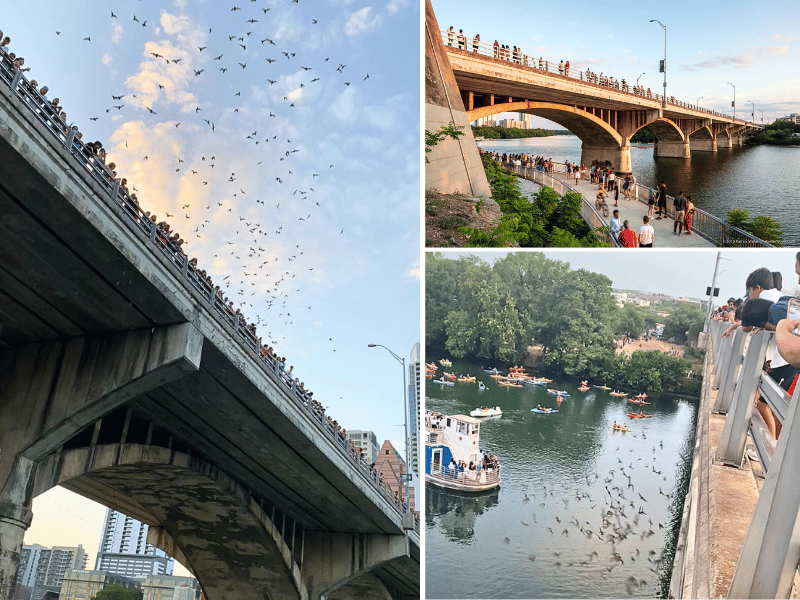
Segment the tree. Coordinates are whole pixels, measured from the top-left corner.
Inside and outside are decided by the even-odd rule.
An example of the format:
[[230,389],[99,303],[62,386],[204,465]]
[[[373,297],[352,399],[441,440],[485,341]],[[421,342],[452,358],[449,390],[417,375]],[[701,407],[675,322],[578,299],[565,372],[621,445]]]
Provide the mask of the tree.
[[[426,130],[425,133],[425,150],[426,154],[432,151],[433,147],[443,140],[448,137],[457,140],[464,135],[463,126],[456,126],[452,120],[448,125],[442,125],[439,131],[433,132]],[[429,162],[426,155],[425,163]]]
[[705,320],[705,314],[700,306],[693,304],[681,303],[677,307],[667,318],[664,325],[664,338],[668,339],[674,338],[677,344],[684,344],[689,341],[688,332],[692,330],[699,332]]
[[93,597],[93,600],[142,600],[143,596],[142,592],[138,589],[134,588],[126,588],[115,584],[105,587]]
[[623,335],[635,339],[641,336],[645,329],[645,314],[642,309],[632,304],[625,304],[618,314],[618,318],[615,327],[615,333],[619,335]]

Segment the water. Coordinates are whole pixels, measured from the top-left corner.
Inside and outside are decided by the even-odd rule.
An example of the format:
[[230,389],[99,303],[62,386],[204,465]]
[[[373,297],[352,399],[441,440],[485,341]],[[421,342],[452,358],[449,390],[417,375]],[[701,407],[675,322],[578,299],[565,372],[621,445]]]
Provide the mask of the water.
[[[786,246],[800,246],[800,223],[794,217],[800,210],[800,192],[797,175],[800,170],[800,147],[758,146],[749,147],[721,148],[716,152],[692,152],[692,159],[653,157],[653,145],[641,147],[631,146],[631,164],[638,183],[652,187],[662,180],[667,183],[669,195],[676,195],[680,190],[691,195],[696,206],[725,221],[727,211],[737,208],[750,211],[751,218],[761,215],[772,217],[782,225]],[[581,164],[581,141],[575,136],[551,136],[551,137],[510,140],[490,140],[477,142],[485,151],[542,155],[563,164],[566,159]]]
[[[573,384],[557,381],[545,386],[499,387],[477,364],[454,360],[452,372],[476,374],[489,388],[481,393],[474,384],[456,383],[455,387],[443,387],[426,380],[426,408],[448,414],[467,414],[478,406],[500,406],[504,415],[482,420],[481,445],[499,456],[502,467],[501,489],[477,495],[460,494],[431,486],[426,487],[426,598],[551,598],[656,597],[661,576],[672,568],[669,560],[659,561],[682,509],[682,494],[675,493],[690,461],[696,404],[687,400],[653,399],[653,405],[642,407],[651,419],[630,420],[625,415],[635,406],[593,387],[583,395]],[[555,414],[537,415],[529,411],[538,404],[556,408],[555,397],[546,392],[546,386],[571,392]],[[609,427],[615,421],[629,424],[630,433],[615,432]],[[621,505],[624,516],[611,503]]]

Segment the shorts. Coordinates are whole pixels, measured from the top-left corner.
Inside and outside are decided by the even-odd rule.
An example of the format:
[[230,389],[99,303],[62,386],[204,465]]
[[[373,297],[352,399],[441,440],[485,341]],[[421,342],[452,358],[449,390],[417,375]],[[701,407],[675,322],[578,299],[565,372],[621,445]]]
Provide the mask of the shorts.
[[797,368],[790,364],[787,364],[775,369],[771,369],[769,375],[780,387],[787,391],[793,382],[795,374],[799,371]]
[[652,242],[648,244],[646,244],[640,243],[639,246],[641,248],[651,248],[653,247],[653,243]]

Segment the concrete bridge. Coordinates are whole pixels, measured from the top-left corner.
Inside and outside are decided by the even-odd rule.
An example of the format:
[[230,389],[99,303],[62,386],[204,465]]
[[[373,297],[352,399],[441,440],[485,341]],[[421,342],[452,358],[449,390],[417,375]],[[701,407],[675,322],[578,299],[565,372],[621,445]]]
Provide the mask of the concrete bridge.
[[[654,156],[690,158],[692,151],[716,151],[718,147],[729,147],[741,144],[744,137],[759,126],[671,98],[666,100],[658,94],[634,92],[632,86],[612,86],[573,68],[566,73],[559,72],[557,64],[517,54],[512,56],[501,55],[492,46],[474,41],[469,37],[460,45],[457,38],[439,29],[429,0],[426,0],[426,130],[435,131],[450,120],[468,130],[471,121],[504,112],[520,112],[547,118],[576,134],[582,141],[581,162],[589,166],[595,163],[609,164],[618,172],[630,172],[630,139],[640,128],[647,127],[656,137]],[[463,187],[456,174],[462,170],[455,151],[445,145],[429,160],[432,165],[426,172],[426,187],[437,187],[442,191],[463,191],[447,187],[453,184]],[[470,157],[472,135],[468,131],[462,143],[463,163],[469,168],[475,160]],[[438,87],[445,89],[446,93],[435,93]]]
[[[764,330],[745,333],[739,328],[727,337],[723,335],[730,323],[712,321],[705,338],[706,356],[703,371],[703,387],[698,414],[690,485],[686,497],[669,592],[669,598],[796,598],[800,589],[800,576],[797,571],[800,554],[800,491],[796,485],[800,459],[800,386],[789,396],[762,368],[773,333]],[[774,439],[753,401],[757,390],[777,422],[782,425],[778,440]]]
[[282,369],[207,283],[98,163],[86,158],[81,142],[43,109],[24,79],[0,68],[0,476],[0,600],[9,598],[25,531],[32,521],[31,501],[57,484],[150,524],[149,541],[182,561],[199,580],[208,599],[419,598],[420,554],[418,524],[380,486]]

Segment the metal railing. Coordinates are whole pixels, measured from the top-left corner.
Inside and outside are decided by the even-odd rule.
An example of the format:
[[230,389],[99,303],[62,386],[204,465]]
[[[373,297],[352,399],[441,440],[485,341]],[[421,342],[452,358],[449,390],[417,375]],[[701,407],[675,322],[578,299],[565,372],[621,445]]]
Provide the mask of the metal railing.
[[[754,236],[741,229],[726,223],[721,219],[695,206],[691,226],[691,231],[701,236],[717,246],[722,247],[763,248],[775,248],[772,244]],[[647,205],[650,197],[656,190],[637,183],[633,185],[631,197],[643,204]],[[674,220],[674,211],[672,204],[674,197],[667,195],[667,202],[666,215]],[[566,168],[564,164],[554,162],[553,171],[559,173],[566,174]],[[587,223],[594,222],[594,218],[583,206],[581,213]],[[581,176],[582,180],[590,180],[590,173],[588,168]],[[584,203],[599,217],[595,208],[584,197]],[[570,186],[564,184],[570,191],[578,191]],[[601,220],[600,226],[604,226],[605,222]],[[532,170],[536,167],[527,167]],[[560,181],[551,177],[555,181]]]
[[[407,512],[408,508],[370,468],[364,457],[359,453],[352,451],[348,441],[335,428],[332,421],[318,402],[311,399],[311,393],[299,387],[296,381],[284,369],[285,364],[269,351],[256,334],[254,325],[246,325],[243,315],[225,303],[223,295],[190,263],[186,254],[170,240],[168,234],[148,217],[121,183],[94,153],[59,116],[57,112],[20,72],[12,73],[5,56],[0,53],[0,78],[26,107],[30,113],[72,157],[104,192],[100,197],[122,209],[129,222],[140,234],[143,242],[148,240],[155,251],[165,256],[173,268],[173,273],[179,276],[202,297],[206,305],[227,325],[242,348],[250,352],[264,370],[281,383],[294,404],[312,417],[322,431],[329,435],[341,452],[359,467],[364,478],[373,484],[399,513]],[[415,530],[419,533],[419,521],[415,519]]]
[[[712,320],[710,327],[715,379],[721,381],[714,409],[727,415],[716,455],[717,461],[737,467],[742,465],[748,431],[752,438],[766,475],[728,593],[729,598],[768,598],[788,597],[800,557],[800,488],[796,485],[800,466],[800,384],[791,397],[762,369],[767,348],[775,334],[765,331],[745,333],[737,329],[730,338],[723,335],[729,324]],[[753,400],[757,389],[767,403],[777,421],[783,424],[777,443],[771,436],[758,411],[753,409]]]
[[[663,103],[663,96],[641,87],[637,87],[605,75],[601,76],[588,69],[584,72],[573,67],[567,68],[556,61],[545,60],[541,57],[530,56],[519,51],[504,51],[498,46],[477,41],[472,37],[464,36],[461,43],[458,33],[441,30],[442,40],[446,47],[468,53],[478,54],[512,63],[520,67],[580,81],[585,84],[615,90],[622,93],[654,101],[654,108]],[[720,112],[704,108],[697,105],[682,101],[670,96],[667,100],[667,104],[727,119],[737,124],[760,128],[759,124],[735,119]]]
[[[554,177],[534,167],[521,166],[510,163],[500,163],[507,172],[511,173],[540,185],[550,187],[562,198],[565,193],[572,192],[578,193],[582,198],[580,214],[587,226],[593,231],[599,228],[608,228],[608,224],[593,205],[575,188],[561,180]],[[609,234],[605,234],[606,240],[611,246],[620,247],[620,243]]]
[[429,476],[442,481],[469,487],[482,487],[488,485],[500,483],[500,467],[495,468],[481,469],[479,476],[476,471],[472,471],[467,469],[462,470],[458,468],[451,469],[447,466],[433,465]]

